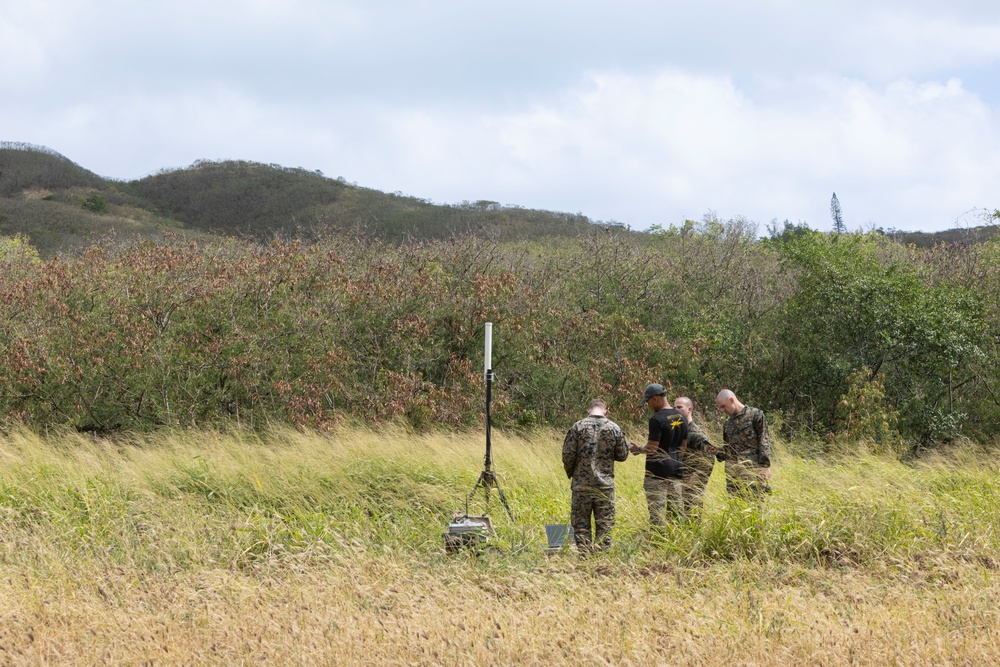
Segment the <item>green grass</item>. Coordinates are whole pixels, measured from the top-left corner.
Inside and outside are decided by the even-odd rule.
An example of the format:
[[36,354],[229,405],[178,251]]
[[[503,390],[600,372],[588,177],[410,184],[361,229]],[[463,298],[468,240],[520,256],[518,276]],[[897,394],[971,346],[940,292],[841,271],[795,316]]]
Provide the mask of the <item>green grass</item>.
[[[243,564],[276,551],[291,553],[311,548],[338,549],[354,540],[439,558],[441,530],[455,511],[462,511],[481,467],[481,446],[476,435],[417,435],[401,431],[384,434],[362,431],[324,436],[282,431],[267,435],[198,433],[157,436],[126,444],[67,435],[48,440],[17,433],[6,440],[0,477],[0,506],[8,528],[48,534],[53,543],[95,554],[107,552],[153,565],[162,559],[195,563],[201,558]],[[682,522],[654,532],[646,524],[641,461],[631,460],[618,466],[618,522],[610,560],[663,559],[685,566],[742,560],[820,565],[869,565],[935,556],[953,558],[1000,557],[996,528],[1000,515],[1000,487],[994,466],[939,457],[913,464],[868,455],[824,462],[781,454],[773,480],[774,493],[760,506],[726,497],[721,464],[712,477],[701,523]],[[540,541],[545,523],[568,522],[569,489],[560,466],[558,434],[542,433],[525,437],[500,438],[494,467],[517,521],[509,522],[495,495],[487,508],[482,490],[473,497],[472,512],[489,511],[500,531],[495,549],[511,558],[530,558],[522,547],[530,540]],[[143,539],[150,531],[185,533],[173,552],[165,543]]]

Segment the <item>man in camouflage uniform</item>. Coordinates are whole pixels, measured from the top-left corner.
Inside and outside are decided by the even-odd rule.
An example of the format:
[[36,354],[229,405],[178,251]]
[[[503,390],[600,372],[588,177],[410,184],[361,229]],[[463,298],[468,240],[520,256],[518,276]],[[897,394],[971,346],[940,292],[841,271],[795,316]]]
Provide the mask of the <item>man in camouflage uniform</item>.
[[[572,499],[571,512],[571,522],[577,547],[582,554],[595,550],[608,550],[611,542],[610,532],[615,521],[614,480],[614,462],[627,460],[629,447],[621,428],[607,417],[607,406],[603,400],[595,399],[589,403],[587,417],[576,422],[569,430],[563,443],[562,460],[567,475],[571,480]],[[594,540],[591,539],[591,515],[594,520]]]
[[693,401],[687,397],[676,397],[672,406],[686,418],[688,427],[688,438],[685,459],[685,475],[683,491],[683,511],[686,516],[697,518],[700,514],[706,487],[714,468],[715,456],[718,451],[698,424],[693,421]]
[[762,499],[770,490],[769,486],[771,458],[771,446],[764,414],[761,410],[742,404],[731,390],[725,389],[718,394],[716,401],[718,409],[727,415],[723,428],[724,449],[727,490],[730,494],[750,499]]

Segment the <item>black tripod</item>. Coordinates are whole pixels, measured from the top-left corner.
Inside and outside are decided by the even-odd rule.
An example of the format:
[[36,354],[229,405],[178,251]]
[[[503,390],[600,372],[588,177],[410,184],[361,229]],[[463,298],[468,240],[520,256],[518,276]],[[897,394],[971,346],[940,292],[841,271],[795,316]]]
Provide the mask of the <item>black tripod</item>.
[[492,469],[491,434],[491,387],[494,376],[491,368],[486,370],[485,376],[486,384],[486,450],[484,462],[484,469],[481,473],[467,499],[466,506],[466,516],[468,516],[469,504],[479,488],[483,488],[487,506],[489,505],[491,489],[496,489],[502,504],[512,522],[513,516],[503,491],[499,484],[495,473]]

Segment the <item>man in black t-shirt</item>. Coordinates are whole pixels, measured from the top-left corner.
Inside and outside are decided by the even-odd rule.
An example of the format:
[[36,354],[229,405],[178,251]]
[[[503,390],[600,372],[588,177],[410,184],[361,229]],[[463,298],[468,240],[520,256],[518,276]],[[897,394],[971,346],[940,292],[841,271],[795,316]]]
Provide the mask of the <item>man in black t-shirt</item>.
[[683,516],[683,461],[688,433],[686,420],[680,412],[672,408],[666,397],[666,390],[661,384],[650,384],[645,390],[642,404],[654,412],[649,421],[649,434],[647,444],[641,447],[633,445],[631,449],[633,454],[647,454],[644,487],[651,525],[662,526],[666,524],[665,516],[669,505],[671,516],[677,518]]

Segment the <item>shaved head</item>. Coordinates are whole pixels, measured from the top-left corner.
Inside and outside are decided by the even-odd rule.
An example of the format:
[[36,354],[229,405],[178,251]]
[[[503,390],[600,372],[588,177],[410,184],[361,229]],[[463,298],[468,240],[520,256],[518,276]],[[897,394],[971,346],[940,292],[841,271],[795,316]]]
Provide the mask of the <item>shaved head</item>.
[[724,413],[731,416],[740,412],[744,406],[738,399],[733,391],[729,389],[724,389],[718,393],[716,400],[717,408]]
[[588,405],[588,415],[599,415],[604,416],[607,412],[607,405],[605,401],[601,399],[592,399]]
[[717,402],[726,401],[732,398],[736,398],[735,394],[732,390],[728,389],[722,389],[719,393],[716,399]]
[[693,402],[690,398],[681,396],[674,399],[673,403],[673,407],[684,415],[689,422],[692,420],[694,407]]

